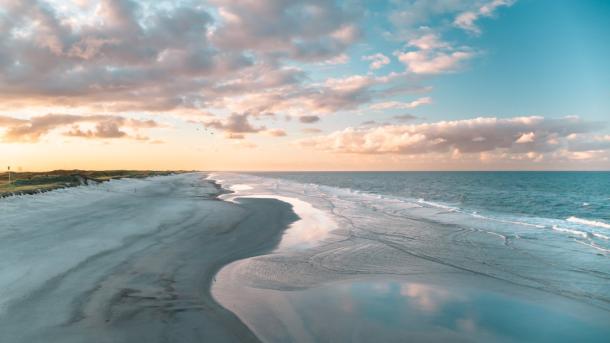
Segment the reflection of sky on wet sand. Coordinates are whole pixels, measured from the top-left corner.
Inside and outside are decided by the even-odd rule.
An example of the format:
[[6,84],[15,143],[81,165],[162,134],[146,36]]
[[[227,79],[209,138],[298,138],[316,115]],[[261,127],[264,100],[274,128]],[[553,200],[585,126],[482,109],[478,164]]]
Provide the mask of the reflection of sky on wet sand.
[[448,288],[430,284],[377,281],[357,281],[349,283],[338,283],[286,294],[301,322],[308,324],[308,331],[313,337],[343,340],[367,341],[375,337],[382,341],[398,341],[406,339],[422,340],[509,341],[534,341],[538,342],[581,341],[605,342],[610,333],[610,329],[591,323],[590,318],[580,318],[568,312],[559,312],[555,307],[519,300],[491,292],[472,289]]

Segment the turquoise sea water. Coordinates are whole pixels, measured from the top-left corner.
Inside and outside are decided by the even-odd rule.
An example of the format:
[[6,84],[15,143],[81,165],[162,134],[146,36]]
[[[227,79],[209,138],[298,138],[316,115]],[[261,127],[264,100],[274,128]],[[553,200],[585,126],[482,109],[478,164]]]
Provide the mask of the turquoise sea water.
[[258,175],[346,189],[353,191],[401,199],[431,206],[437,206],[478,216],[488,216],[492,219],[528,223],[549,229],[571,233],[585,242],[599,248],[603,252],[610,252],[610,172],[305,172],[278,172],[274,173],[256,173]]
[[281,173],[260,173],[262,175],[349,189],[371,193],[437,202],[465,210],[476,211],[484,211],[528,217],[540,217],[558,219],[579,218],[592,221],[603,221],[610,226],[610,172],[329,172],[285,172]]

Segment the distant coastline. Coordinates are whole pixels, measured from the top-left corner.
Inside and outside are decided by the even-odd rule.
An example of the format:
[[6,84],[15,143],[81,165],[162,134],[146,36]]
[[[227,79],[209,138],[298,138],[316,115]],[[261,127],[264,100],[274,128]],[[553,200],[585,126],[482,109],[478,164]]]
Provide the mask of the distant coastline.
[[54,170],[43,172],[10,172],[10,184],[9,182],[9,172],[0,173],[0,198],[18,195],[25,195],[42,193],[58,189],[101,183],[114,179],[131,178],[145,178],[155,176],[163,176],[191,172],[182,170],[174,171],[132,170],[106,170],[102,171],[82,170]]

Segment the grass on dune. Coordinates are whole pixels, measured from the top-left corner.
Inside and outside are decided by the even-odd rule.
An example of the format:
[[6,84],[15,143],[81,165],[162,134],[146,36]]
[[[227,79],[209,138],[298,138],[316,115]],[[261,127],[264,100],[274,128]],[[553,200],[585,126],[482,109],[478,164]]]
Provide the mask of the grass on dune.
[[46,172],[11,172],[11,184],[8,179],[8,172],[0,173],[0,197],[15,194],[29,194],[67,187],[70,187],[122,178],[140,178],[178,173],[183,171],[151,171],[147,170],[143,171],[125,170],[95,171],[75,170],[57,170]]

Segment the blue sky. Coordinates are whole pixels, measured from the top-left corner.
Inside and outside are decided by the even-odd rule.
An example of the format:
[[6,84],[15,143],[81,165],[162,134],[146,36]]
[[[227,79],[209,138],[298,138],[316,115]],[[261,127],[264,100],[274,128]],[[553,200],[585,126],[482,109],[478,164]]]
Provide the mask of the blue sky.
[[[610,63],[606,62],[610,55],[610,44],[603,44],[610,35],[610,3],[603,1],[580,1],[522,0],[507,8],[500,9],[493,18],[484,18],[479,22],[482,32],[480,36],[472,36],[455,27],[444,33],[456,43],[469,45],[482,52],[463,69],[449,74],[439,75],[428,82],[433,88],[430,94],[434,97],[434,105],[421,107],[410,111],[432,120],[459,119],[480,116],[510,117],[520,115],[539,115],[551,117],[577,115],[594,120],[604,121],[608,118],[610,106]],[[389,42],[378,38],[379,27],[388,26],[384,20],[373,20],[376,25],[368,29],[369,41],[352,50],[352,60],[358,63],[358,56],[367,53],[382,52],[389,56],[401,46],[401,42]],[[365,74],[367,67],[364,60],[354,66],[334,69],[322,76],[336,76],[340,71]],[[404,67],[394,59],[385,69],[399,72]]]
[[481,37],[471,38],[473,44],[488,52],[470,68],[462,73],[439,79],[435,84],[438,97],[443,99],[436,110],[458,117],[470,115],[488,115],[507,116],[533,114],[552,116],[578,115],[595,120],[607,120],[610,107],[610,65],[607,61],[610,54],[610,44],[603,44],[610,34],[609,16],[610,3],[603,1],[576,1],[526,0],[517,3],[500,13],[496,19],[486,20],[481,23],[484,31]]

